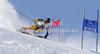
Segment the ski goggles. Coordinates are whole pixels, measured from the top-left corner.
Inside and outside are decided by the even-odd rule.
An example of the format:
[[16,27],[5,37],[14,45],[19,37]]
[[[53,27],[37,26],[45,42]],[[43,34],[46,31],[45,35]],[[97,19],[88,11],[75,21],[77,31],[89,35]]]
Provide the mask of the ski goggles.
[[46,23],[50,23],[50,21],[46,20]]

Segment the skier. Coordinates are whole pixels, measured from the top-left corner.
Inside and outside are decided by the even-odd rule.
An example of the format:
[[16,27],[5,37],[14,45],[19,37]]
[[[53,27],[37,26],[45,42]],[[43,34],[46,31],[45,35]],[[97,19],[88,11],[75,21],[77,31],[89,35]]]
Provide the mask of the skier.
[[[49,25],[48,24],[50,23],[50,18],[48,18],[44,21],[43,19],[36,19],[34,20],[35,25],[32,26],[28,28],[24,28],[24,30],[26,30],[25,32],[26,34],[29,34],[29,32],[28,31],[32,31],[32,30],[35,31],[32,33],[36,34],[41,31],[46,27],[46,31],[47,31],[46,34],[44,38],[47,38],[48,35],[49,35]],[[43,36],[37,36],[43,38]],[[29,30],[27,31],[27,30]]]

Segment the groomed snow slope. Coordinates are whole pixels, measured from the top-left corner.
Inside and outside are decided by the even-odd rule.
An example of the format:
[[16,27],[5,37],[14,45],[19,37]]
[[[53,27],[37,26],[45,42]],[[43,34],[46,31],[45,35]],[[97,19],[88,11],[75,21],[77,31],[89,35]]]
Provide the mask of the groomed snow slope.
[[43,39],[36,37],[24,34],[19,33],[14,31],[11,31],[6,29],[0,28],[0,54],[93,54],[93,53],[83,50],[79,49],[75,49],[67,46],[61,43],[56,42],[44,39]]

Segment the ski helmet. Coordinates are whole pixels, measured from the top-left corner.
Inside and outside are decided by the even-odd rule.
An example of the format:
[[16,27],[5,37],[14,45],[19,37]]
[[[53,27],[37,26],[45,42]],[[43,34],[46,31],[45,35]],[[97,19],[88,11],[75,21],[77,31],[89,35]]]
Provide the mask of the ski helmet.
[[50,23],[50,18],[47,18],[46,21],[46,23]]

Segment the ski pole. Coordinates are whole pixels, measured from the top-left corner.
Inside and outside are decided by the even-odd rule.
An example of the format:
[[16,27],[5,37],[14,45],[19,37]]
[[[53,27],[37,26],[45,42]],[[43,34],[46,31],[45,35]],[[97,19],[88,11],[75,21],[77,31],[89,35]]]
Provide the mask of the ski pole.
[[24,16],[32,21],[34,21],[34,20],[21,12],[14,8],[13,9]]

